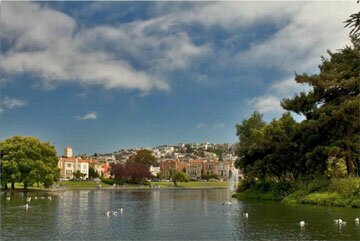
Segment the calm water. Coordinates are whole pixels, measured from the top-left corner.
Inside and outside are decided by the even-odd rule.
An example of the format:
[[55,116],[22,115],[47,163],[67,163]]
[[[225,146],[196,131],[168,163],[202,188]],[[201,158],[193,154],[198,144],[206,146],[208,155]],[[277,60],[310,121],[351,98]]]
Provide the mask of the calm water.
[[[47,240],[53,239],[58,240],[360,240],[360,226],[354,222],[355,217],[360,217],[360,209],[307,206],[289,206],[277,202],[249,201],[244,202],[233,199],[227,189],[210,189],[208,190],[154,190],[132,191],[98,190],[90,192],[86,191],[67,191],[60,193],[31,192],[27,193],[1,193],[1,240],[18,240],[22,239]],[[340,218],[347,221],[347,225],[340,228],[334,224],[334,218]],[[109,210],[115,211],[123,206],[123,214],[106,216],[105,212]],[[22,206],[26,203],[26,197],[32,197],[28,210]],[[300,228],[299,223],[303,219],[307,224],[304,228]],[[233,205],[220,205],[225,201],[231,201]],[[245,212],[249,213],[248,218],[244,217]],[[48,199],[47,195],[51,195],[52,199]],[[10,195],[12,200],[6,200]],[[47,198],[40,199],[41,195]]]

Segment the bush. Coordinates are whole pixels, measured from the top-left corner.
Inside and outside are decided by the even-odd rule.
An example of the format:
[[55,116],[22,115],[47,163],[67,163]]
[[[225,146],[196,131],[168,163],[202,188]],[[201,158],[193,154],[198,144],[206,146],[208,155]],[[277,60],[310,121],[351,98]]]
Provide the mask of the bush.
[[333,179],[331,180],[330,189],[331,191],[336,192],[342,195],[347,196],[355,195],[360,196],[360,178],[352,177],[346,177],[348,178],[338,179]]
[[242,192],[248,189],[255,184],[255,181],[252,179],[246,178],[240,182],[239,183],[238,187],[237,192]]
[[218,175],[216,174],[203,174],[202,176],[201,174],[201,179],[209,181],[207,180],[211,179],[218,179]]

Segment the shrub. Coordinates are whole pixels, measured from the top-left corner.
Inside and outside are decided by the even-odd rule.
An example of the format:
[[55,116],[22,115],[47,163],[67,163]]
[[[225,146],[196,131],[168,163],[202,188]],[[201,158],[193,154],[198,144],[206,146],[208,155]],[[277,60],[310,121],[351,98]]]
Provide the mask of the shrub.
[[348,178],[337,179],[333,179],[331,180],[330,189],[331,191],[336,192],[342,195],[347,196],[355,195],[359,197],[360,195],[360,178],[352,177],[346,177]]

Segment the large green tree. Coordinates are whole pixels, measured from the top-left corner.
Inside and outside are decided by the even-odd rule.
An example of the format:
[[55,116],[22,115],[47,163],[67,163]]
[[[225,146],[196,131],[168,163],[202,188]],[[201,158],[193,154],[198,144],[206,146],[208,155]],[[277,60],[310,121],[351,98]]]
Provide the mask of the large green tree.
[[243,120],[241,124],[236,124],[237,135],[239,138],[239,143],[237,144],[236,151],[238,158],[236,162],[236,166],[242,169],[246,175],[250,178],[265,178],[266,174],[265,166],[264,162],[264,158],[266,154],[265,149],[264,130],[266,123],[262,119],[262,115],[258,112],[254,112],[250,118]]
[[135,162],[141,164],[143,164],[147,166],[154,165],[152,166],[157,166],[158,164],[157,159],[153,156],[151,151],[149,150],[138,150],[137,153],[129,158],[128,162]]
[[237,158],[236,165],[243,170],[245,175],[249,178],[258,178],[263,179],[267,178],[281,180],[296,178],[299,174],[297,164],[297,144],[296,140],[298,133],[298,124],[289,113],[285,113],[279,120],[275,119],[267,125],[262,119],[262,116],[257,112],[255,112],[249,119],[245,119],[242,123],[237,125],[237,133],[240,141],[236,148]]
[[5,187],[8,182],[14,183],[17,182],[23,182],[25,190],[30,185],[36,183],[43,183],[45,187],[49,187],[52,183],[58,179],[59,175],[59,170],[57,167],[58,160],[54,146],[53,146],[47,142],[42,142],[36,138],[32,137],[15,136],[0,142],[1,158],[1,170],[2,174],[1,179],[2,183]]
[[360,42],[359,36],[352,36],[352,42],[353,46],[348,46],[335,53],[328,51],[329,59],[323,58],[320,67],[320,73],[315,75],[310,76],[306,74],[296,75],[295,81],[299,83],[308,84],[312,89],[307,92],[301,92],[292,98],[283,100],[282,103],[283,108],[306,116],[306,120],[301,123],[300,129],[302,133],[301,140],[301,160],[308,170],[315,170],[318,172],[324,172],[327,167],[327,162],[329,158],[343,158],[346,162],[347,172],[351,175],[359,175],[360,127],[359,119],[360,115]]

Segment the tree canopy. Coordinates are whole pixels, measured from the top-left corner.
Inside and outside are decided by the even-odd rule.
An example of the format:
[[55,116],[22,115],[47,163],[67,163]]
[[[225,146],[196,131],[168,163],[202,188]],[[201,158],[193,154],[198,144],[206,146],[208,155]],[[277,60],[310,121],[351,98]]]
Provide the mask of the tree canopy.
[[151,151],[149,150],[138,150],[137,153],[129,158],[128,162],[133,162],[146,165],[147,166],[157,166],[158,164],[158,163],[155,157],[153,156]]
[[1,158],[1,181],[3,186],[7,187],[7,183],[12,183],[12,188],[15,182],[23,182],[25,190],[30,185],[34,183],[43,183],[45,187],[49,187],[53,182],[57,180],[59,176],[59,170],[57,166],[58,160],[54,146],[47,142],[43,142],[33,137],[15,136],[0,142]]

